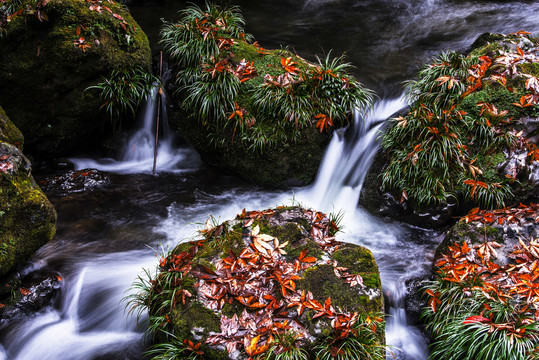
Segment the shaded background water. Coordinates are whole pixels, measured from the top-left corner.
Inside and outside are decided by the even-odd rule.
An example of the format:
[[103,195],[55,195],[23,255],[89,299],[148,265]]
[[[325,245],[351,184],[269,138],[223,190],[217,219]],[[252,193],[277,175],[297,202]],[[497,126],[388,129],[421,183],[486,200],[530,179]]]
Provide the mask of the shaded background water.
[[[0,359],[140,359],[145,343],[135,318],[126,314],[121,300],[143,267],[152,269],[157,262],[155,255],[160,249],[190,238],[210,214],[223,221],[236,215],[242,208],[257,209],[300,201],[307,206],[315,206],[327,211],[346,209],[345,232],[339,239],[362,244],[372,249],[381,269],[384,291],[391,302],[387,339],[399,359],[426,359],[425,340],[415,328],[407,326],[406,317],[401,303],[405,279],[427,272],[438,234],[397,223],[375,219],[356,206],[355,197],[341,196],[343,192],[358,193],[358,186],[347,187],[339,180],[331,180],[324,186],[284,191],[272,191],[252,185],[196,162],[196,156],[191,149],[170,149],[177,154],[178,165],[154,177],[146,170],[134,165],[115,175],[113,165],[110,183],[103,189],[60,197],[49,193],[58,213],[58,230],[55,239],[41,249],[24,272],[59,272],[64,278],[61,294],[52,307],[10,323],[0,331]],[[264,48],[274,48],[282,44],[293,49],[300,55],[309,59],[333,49],[335,54],[346,52],[348,61],[357,66],[356,75],[364,84],[376,90],[381,99],[400,95],[402,81],[412,78],[417,66],[442,50],[466,50],[476,37],[484,32],[511,32],[523,29],[539,34],[539,4],[534,1],[514,2],[437,0],[292,1],[288,0],[256,1],[242,0],[234,3],[241,5],[248,29]],[[161,18],[174,20],[176,11],[186,6],[184,1],[158,3],[132,4],[134,16],[155,45]],[[350,171],[338,166],[339,155],[332,160],[329,153],[319,178],[330,172]],[[335,143],[335,151],[344,151],[344,144]],[[352,160],[352,168],[362,165]],[[377,144],[373,142],[366,147],[370,149]]]

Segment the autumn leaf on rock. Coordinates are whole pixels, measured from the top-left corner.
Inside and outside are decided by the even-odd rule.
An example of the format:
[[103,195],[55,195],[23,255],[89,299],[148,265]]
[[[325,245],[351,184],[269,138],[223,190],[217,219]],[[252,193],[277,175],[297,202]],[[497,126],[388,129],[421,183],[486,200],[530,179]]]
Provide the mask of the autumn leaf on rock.
[[297,63],[292,61],[292,58],[290,57],[286,58],[281,58],[281,64],[284,69],[289,73],[293,74],[293,75],[297,74],[299,70],[295,65],[297,65]]
[[307,257],[308,249],[305,249],[301,251],[301,252],[298,259],[301,262],[308,263],[312,263],[317,261],[317,259],[313,257]]

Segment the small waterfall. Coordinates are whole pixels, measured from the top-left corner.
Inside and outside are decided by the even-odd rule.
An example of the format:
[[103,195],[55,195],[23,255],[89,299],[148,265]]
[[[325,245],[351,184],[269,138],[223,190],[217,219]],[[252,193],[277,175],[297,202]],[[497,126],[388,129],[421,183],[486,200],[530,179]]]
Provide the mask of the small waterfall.
[[[122,152],[119,160],[109,158],[97,160],[84,158],[70,158],[76,169],[94,168],[105,171],[121,173],[136,173],[151,172],[153,167],[156,124],[158,103],[160,103],[160,116],[159,136],[156,166],[157,171],[178,171],[197,167],[201,164],[198,154],[192,148],[178,148],[173,146],[177,136],[169,126],[168,121],[166,95],[163,93],[158,95],[158,86],[154,86],[139,114],[141,126],[131,137]],[[159,95],[161,102],[157,100]]]
[[339,209],[349,212],[353,212],[357,206],[364,179],[378,149],[378,138],[385,120],[407,105],[403,96],[397,99],[379,101],[364,117],[358,110],[354,114],[354,120],[350,127],[338,131],[334,134],[319,170],[316,181],[310,191],[310,196],[313,200],[316,208],[328,211]]
[[343,225],[345,233],[342,240],[359,244],[367,247],[373,252],[380,269],[384,293],[388,304],[386,334],[387,342],[391,347],[387,359],[416,360],[423,360],[427,358],[427,346],[425,338],[418,329],[408,325],[404,304],[406,292],[405,280],[424,274],[428,266],[423,258],[415,255],[419,253],[424,255],[430,253],[433,246],[427,242],[423,243],[416,243],[410,240],[410,231],[398,224],[389,224],[372,217],[357,205],[364,180],[378,149],[380,132],[386,120],[408,104],[402,95],[399,99],[379,101],[365,116],[356,111],[353,123],[349,128],[337,131],[329,145],[319,171],[315,184],[310,188],[299,194],[299,198],[315,208],[330,212],[344,211]]

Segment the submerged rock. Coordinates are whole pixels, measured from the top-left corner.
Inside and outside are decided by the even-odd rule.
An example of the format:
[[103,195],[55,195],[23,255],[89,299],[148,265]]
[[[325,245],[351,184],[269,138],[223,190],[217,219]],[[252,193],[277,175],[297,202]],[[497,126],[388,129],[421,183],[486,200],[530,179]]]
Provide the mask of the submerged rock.
[[[63,278],[58,275],[51,275],[37,279],[23,279],[23,284],[13,289],[12,298],[7,305],[0,307],[0,329],[10,324],[29,315],[34,314],[48,306],[52,305],[56,297],[59,293],[63,284]],[[15,283],[9,284],[9,282],[6,286],[13,288]]]
[[66,196],[73,193],[85,192],[102,188],[110,184],[110,177],[105,173],[95,169],[84,169],[82,170],[75,170],[69,171],[63,174],[46,178],[40,181],[40,184],[45,192],[58,196]]
[[[159,341],[164,341],[163,350],[169,345],[179,346],[179,351],[204,354],[204,359],[244,359],[258,355],[295,351],[313,359],[316,353],[328,355],[342,345],[343,349],[353,351],[350,347],[355,340],[367,346],[373,359],[384,359],[384,330],[380,316],[384,309],[380,278],[377,265],[370,251],[360,246],[336,241],[334,235],[339,228],[322,213],[297,207],[282,207],[263,211],[243,212],[234,219],[216,226],[209,219],[201,233],[202,239],[181,244],[161,259],[158,272],[144,292],[137,295],[138,303],[149,308],[152,323]],[[359,358],[362,354],[351,352]]]
[[147,37],[130,15],[126,7],[113,1],[51,0],[47,1],[23,1],[13,12],[0,17],[0,96],[0,102],[12,120],[25,135],[28,153],[36,157],[55,156],[66,156],[78,151],[93,149],[102,142],[103,135],[111,131],[110,120],[99,110],[103,103],[96,92],[84,90],[98,82],[112,70],[127,70],[139,67],[148,70],[152,61]]
[[[14,268],[24,263],[40,247],[52,239],[55,232],[56,218],[56,213],[52,205],[31,176],[31,165],[29,160],[24,156],[19,148],[4,141],[0,141],[0,271],[0,276],[4,275]],[[22,136],[14,130],[15,128],[7,118],[3,118],[0,124],[0,134],[5,134],[7,128],[12,134],[9,138],[22,145]],[[4,112],[0,109],[0,115]]]

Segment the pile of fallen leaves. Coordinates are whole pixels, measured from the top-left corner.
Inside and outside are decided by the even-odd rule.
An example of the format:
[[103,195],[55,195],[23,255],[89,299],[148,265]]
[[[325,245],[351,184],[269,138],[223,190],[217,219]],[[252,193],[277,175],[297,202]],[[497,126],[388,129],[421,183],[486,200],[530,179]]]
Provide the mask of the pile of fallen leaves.
[[[539,240],[533,238],[529,241],[521,239],[513,251],[509,254],[504,254],[509,261],[507,265],[501,266],[492,261],[500,256],[496,250],[502,246],[496,242],[486,242],[471,246],[468,242],[458,243],[448,247],[448,251],[439,258],[436,262],[438,281],[448,282],[461,287],[460,291],[469,298],[473,298],[475,294],[481,294],[484,301],[479,312],[466,318],[463,324],[474,323],[481,323],[490,327],[489,332],[498,331],[505,331],[511,339],[525,337],[533,333],[527,333],[527,326],[536,322],[539,318],[539,251]],[[446,311],[448,306],[455,306],[450,304],[444,304],[443,293],[434,289],[429,289],[425,292],[428,296],[428,304],[434,314],[442,308]],[[496,304],[509,305],[513,307],[510,321],[502,322],[494,321]],[[534,331],[533,336],[538,335]]]
[[489,210],[482,210],[478,207],[474,208],[465,216],[459,220],[468,223],[471,221],[479,221],[484,224],[492,224],[496,223],[500,225],[504,224],[520,224],[529,219],[533,219],[534,223],[539,223],[539,204],[535,203],[531,203],[527,205],[521,204],[517,207],[506,207],[501,209]]
[[[269,219],[282,207],[274,210],[243,212],[235,220],[241,224],[242,240],[246,246],[239,253],[229,250],[228,255],[214,262],[215,268],[192,261],[205,246],[224,246],[230,231],[227,222],[215,227],[209,219],[204,230],[200,231],[204,239],[191,242],[188,250],[178,253],[173,252],[160,260],[160,276],[169,273],[179,274],[175,283],[176,289],[172,300],[173,308],[181,308],[195,299],[220,316],[220,331],[207,337],[204,342],[214,348],[225,347],[229,355],[244,353],[251,359],[270,350],[278,354],[286,351],[288,346],[277,340],[285,334],[293,334],[296,346],[314,339],[308,323],[318,319],[325,319],[334,331],[328,346],[332,354],[338,355],[342,351],[338,346],[339,342],[349,337],[358,336],[357,326],[359,321],[375,334],[383,320],[377,316],[366,317],[358,312],[346,311],[332,305],[332,299],[315,299],[311,292],[299,289],[296,284],[309,269],[321,264],[331,264],[336,276],[343,279],[351,287],[364,287],[361,275],[352,273],[325,255],[318,258],[310,256],[307,249],[303,249],[297,258],[288,256],[286,249],[290,242],[281,243],[278,238],[261,232],[257,220]],[[323,213],[301,209],[303,218],[308,219],[311,226],[310,235],[326,254],[330,254],[340,247],[334,236],[339,227]],[[243,312],[225,316],[221,311],[227,304],[243,307]],[[201,343],[194,344],[190,339],[179,339],[184,341],[189,351],[202,355]],[[190,276],[194,277],[197,296],[182,286],[184,279]],[[158,293],[164,290],[160,282],[155,279],[151,292]],[[172,322],[167,312],[165,320]],[[301,316],[309,312],[309,317]],[[161,324],[164,328],[170,324]]]

